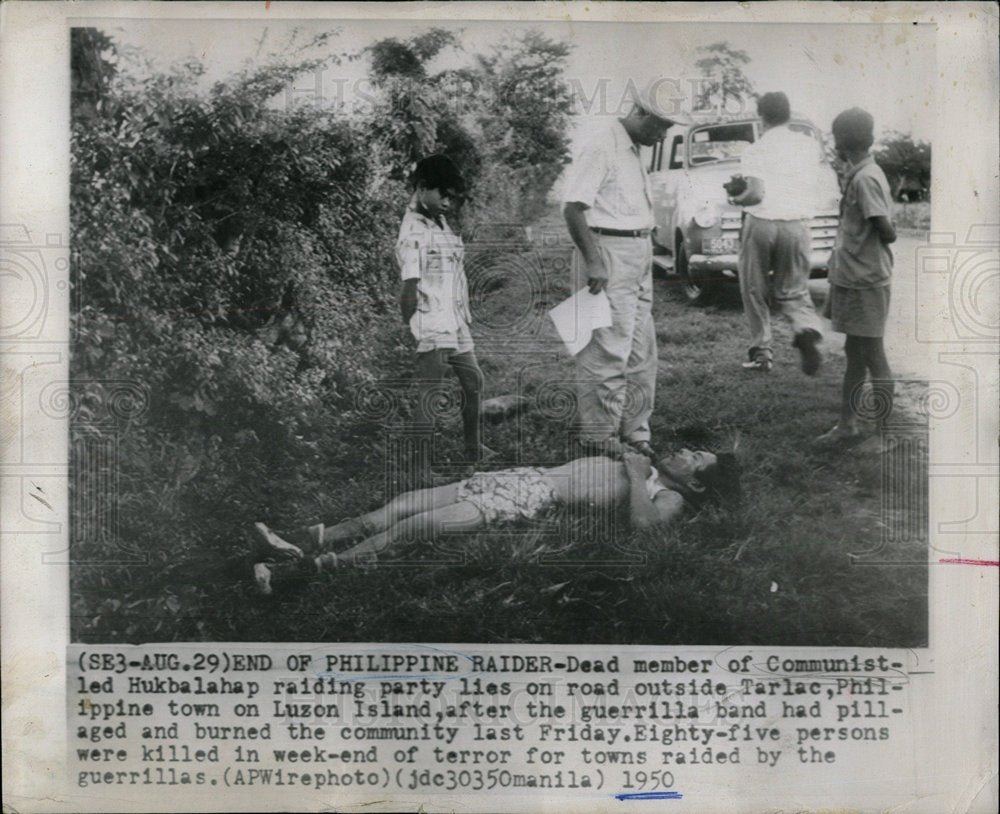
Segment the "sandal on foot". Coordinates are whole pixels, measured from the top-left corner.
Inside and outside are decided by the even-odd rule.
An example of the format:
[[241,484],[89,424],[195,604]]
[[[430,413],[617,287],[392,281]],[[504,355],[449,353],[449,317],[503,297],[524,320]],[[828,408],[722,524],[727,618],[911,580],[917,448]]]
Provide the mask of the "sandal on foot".
[[748,349],[748,361],[742,364],[742,368],[748,371],[769,372],[773,366],[773,359],[770,349],[755,346]]

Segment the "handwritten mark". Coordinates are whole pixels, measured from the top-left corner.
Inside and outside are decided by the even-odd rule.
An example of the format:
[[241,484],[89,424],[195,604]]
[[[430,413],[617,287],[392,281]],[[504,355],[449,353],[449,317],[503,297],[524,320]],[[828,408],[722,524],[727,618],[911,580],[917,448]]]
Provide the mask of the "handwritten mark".
[[616,794],[615,798],[619,800],[641,800],[682,799],[683,795],[681,793],[672,791],[661,791],[657,792],[621,793]]
[[938,562],[948,564],[953,564],[974,565],[992,567],[1000,567],[1000,561],[994,560],[966,559],[964,558],[942,558]]

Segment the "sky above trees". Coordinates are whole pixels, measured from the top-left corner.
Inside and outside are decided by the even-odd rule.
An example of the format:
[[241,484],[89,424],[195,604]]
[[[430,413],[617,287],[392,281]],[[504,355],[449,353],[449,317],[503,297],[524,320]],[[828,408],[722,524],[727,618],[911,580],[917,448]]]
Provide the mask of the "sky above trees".
[[[335,51],[357,53],[379,38],[410,36],[425,28],[461,29],[462,51],[446,49],[436,58],[439,67],[460,67],[511,30],[533,27],[573,45],[566,74],[579,98],[581,118],[615,114],[631,83],[640,85],[653,77],[674,79],[685,94],[693,97],[699,47],[722,41],[750,56],[744,71],[757,91],[785,90],[797,114],[811,119],[824,130],[839,111],[855,105],[868,109],[876,119],[877,133],[892,131],[912,134],[916,140],[934,140],[935,51],[933,27],[904,24],[815,25],[762,23],[742,26],[726,23],[577,23],[432,22],[418,24],[381,21],[329,21],[307,21],[302,26],[306,32],[339,29],[330,47]],[[223,76],[248,58],[259,57],[282,44],[296,24],[289,21],[230,20],[162,21],[117,21],[105,27],[121,44],[131,45],[161,65],[191,57],[203,61],[207,77]],[[318,92],[328,99],[364,96],[367,66],[360,61],[344,60],[313,81],[300,82],[295,89],[299,98]]]

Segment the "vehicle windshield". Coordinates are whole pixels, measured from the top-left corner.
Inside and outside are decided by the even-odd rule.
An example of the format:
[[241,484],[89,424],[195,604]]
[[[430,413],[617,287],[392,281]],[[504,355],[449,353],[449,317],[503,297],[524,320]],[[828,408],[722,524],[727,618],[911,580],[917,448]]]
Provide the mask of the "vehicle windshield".
[[689,164],[694,165],[739,159],[746,147],[755,140],[754,126],[751,121],[735,124],[725,124],[713,125],[693,130],[690,137],[689,150]]

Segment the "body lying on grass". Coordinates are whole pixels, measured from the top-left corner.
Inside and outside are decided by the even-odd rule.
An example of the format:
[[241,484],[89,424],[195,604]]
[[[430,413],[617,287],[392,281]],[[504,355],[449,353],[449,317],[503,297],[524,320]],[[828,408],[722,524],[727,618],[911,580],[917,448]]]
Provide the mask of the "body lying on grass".
[[[432,540],[442,533],[471,532],[512,521],[537,518],[559,505],[583,504],[600,511],[628,501],[631,526],[636,529],[667,526],[684,511],[685,504],[698,505],[709,499],[738,498],[739,485],[735,454],[683,450],[652,465],[645,456],[627,451],[620,461],[605,457],[578,458],[560,466],[548,468],[520,468],[478,473],[467,479],[442,486],[403,493],[379,509],[331,526],[315,525],[288,532],[274,532],[261,522],[253,526],[260,554],[254,568],[254,579],[262,593],[271,594],[276,582],[305,577],[342,566],[368,565],[403,542]],[[332,548],[352,543],[347,549],[335,554]]]

